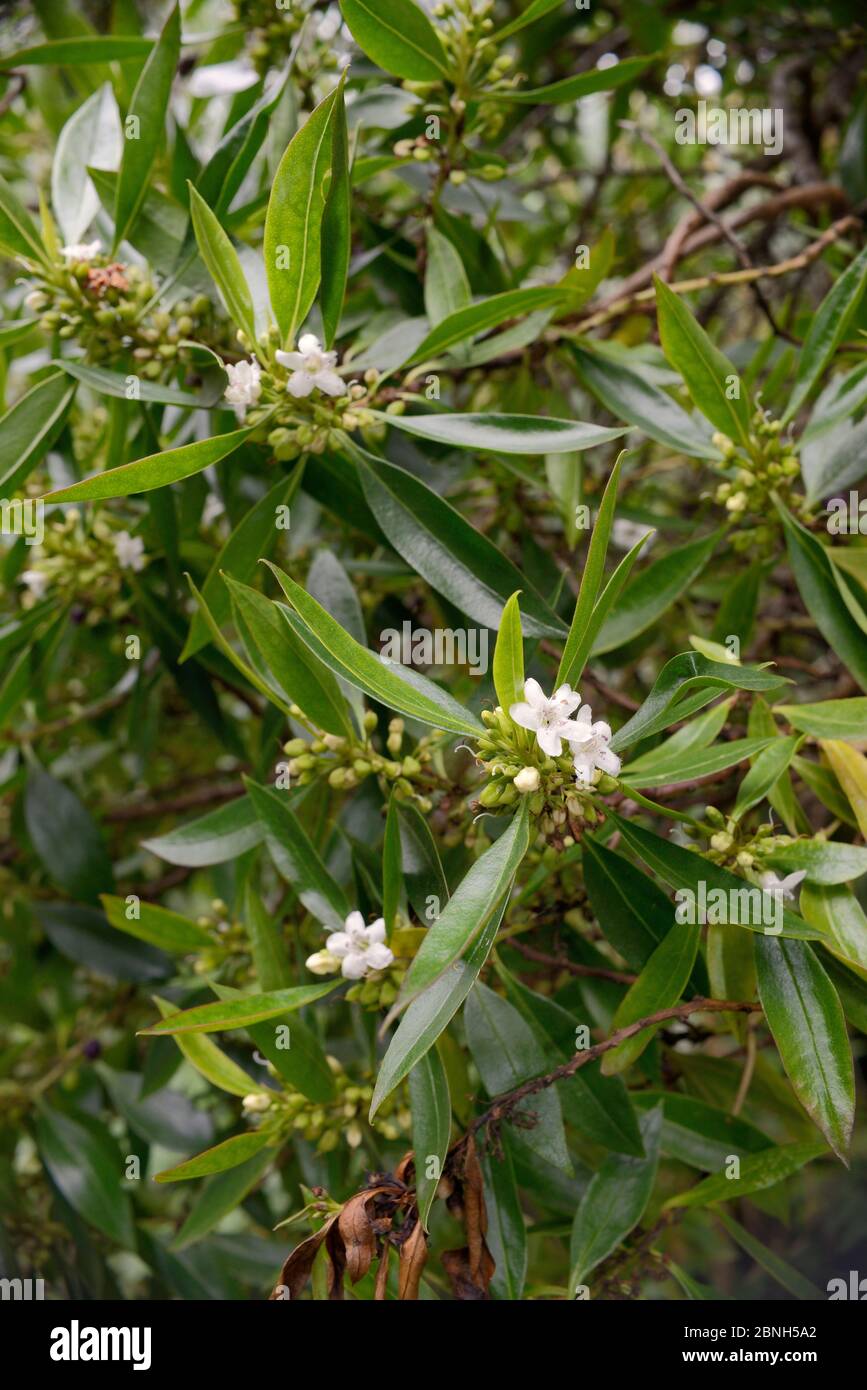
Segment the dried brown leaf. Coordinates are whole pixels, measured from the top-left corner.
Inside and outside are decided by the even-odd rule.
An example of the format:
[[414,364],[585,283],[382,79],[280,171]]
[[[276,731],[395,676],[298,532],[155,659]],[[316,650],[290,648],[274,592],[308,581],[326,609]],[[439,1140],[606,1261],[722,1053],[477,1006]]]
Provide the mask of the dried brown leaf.
[[400,1300],[407,1301],[417,1300],[421,1277],[428,1257],[427,1238],[422,1224],[417,1219],[414,1228],[400,1246],[399,1281],[398,1296]]

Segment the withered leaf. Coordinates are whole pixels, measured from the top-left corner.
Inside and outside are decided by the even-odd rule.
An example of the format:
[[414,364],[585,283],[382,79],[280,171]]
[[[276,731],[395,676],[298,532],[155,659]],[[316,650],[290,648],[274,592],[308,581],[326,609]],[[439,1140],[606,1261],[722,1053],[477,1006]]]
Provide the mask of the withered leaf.
[[345,1205],[339,1216],[338,1225],[345,1248],[346,1267],[352,1284],[357,1283],[367,1272],[375,1255],[376,1239],[368,1211],[369,1193],[362,1192],[351,1198]]
[[469,1247],[444,1252],[441,1258],[456,1298],[461,1301],[481,1301],[489,1299],[489,1285],[495,1269],[495,1263],[486,1245],[482,1243],[481,1255],[475,1268],[472,1263]]
[[339,1214],[335,1213],[326,1220],[321,1228],[302,1241],[290,1254],[283,1264],[277,1286],[271,1295],[271,1300],[280,1300],[285,1298],[287,1291],[290,1300],[298,1298],[310,1276],[317,1252],[328,1236]]
[[374,1301],[384,1301],[386,1297],[390,1255],[390,1245],[386,1242],[383,1246],[375,1280]]
[[416,1220],[414,1228],[400,1247],[399,1280],[398,1296],[400,1300],[407,1301],[417,1300],[422,1273],[428,1257],[427,1239],[422,1223]]

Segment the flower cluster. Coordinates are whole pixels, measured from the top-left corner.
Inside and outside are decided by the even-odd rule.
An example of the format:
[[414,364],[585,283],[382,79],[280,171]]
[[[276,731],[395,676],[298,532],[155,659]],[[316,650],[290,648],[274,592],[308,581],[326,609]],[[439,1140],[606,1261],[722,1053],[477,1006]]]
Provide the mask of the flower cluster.
[[81,346],[90,362],[117,362],[128,357],[136,373],[149,380],[164,379],[176,364],[182,342],[190,338],[203,339],[211,333],[211,301],[203,294],[179,300],[169,309],[158,306],[158,289],[148,271],[140,266],[108,259],[99,240],[61,247],[61,262],[40,273],[26,299],[27,307],[40,315],[40,327],[63,340],[73,340]]
[[782,438],[782,423],[760,408],[753,415],[749,450],[736,444],[728,437],[720,433],[713,434],[712,442],[724,456],[719,468],[726,478],[713,493],[714,501],[724,505],[737,530],[731,537],[734,550],[767,553],[776,543],[776,513],[770,495],[774,491],[794,513],[805,520],[807,512],[803,496],[792,487],[800,477],[800,465],[790,441]]
[[[327,1058],[334,1079],[335,1095],[331,1101],[314,1101],[296,1091],[265,1089],[252,1092],[242,1100],[244,1114],[255,1124],[265,1124],[288,1138],[292,1133],[315,1146],[320,1155],[333,1150],[345,1141],[351,1149],[359,1148],[371,1127],[384,1140],[395,1141],[410,1133],[411,1117],[402,1089],[398,1088],[384,1101],[372,1123],[368,1121],[367,1114],[373,1094],[372,1080],[354,1081],[334,1057]],[[285,1085],[270,1066],[272,1078]]]
[[[383,780],[383,788],[393,789],[398,799],[415,798],[420,810],[430,812],[433,803],[425,792],[435,789],[437,778],[431,767],[435,735],[423,736],[410,752],[404,752],[404,721],[396,716],[389,721],[384,754],[373,745],[372,736],[377,728],[377,716],[369,710],[364,717],[365,738],[336,735],[312,729],[313,739],[293,738],[283,746],[289,759],[288,770],[290,777],[300,785],[307,785],[318,777],[327,777],[330,787],[340,791],[351,791],[372,774]],[[300,709],[293,707],[292,714],[303,720]]]
[[[408,957],[396,959],[395,953],[387,943],[384,919],[378,918],[368,926],[357,909],[347,916],[343,931],[331,932],[326,939],[325,946],[307,958],[306,966],[312,973],[322,976],[338,973],[345,979],[355,982],[345,995],[348,1000],[374,1010],[390,1007],[397,997],[400,985],[409,963]],[[404,928],[400,933],[404,947],[411,941],[413,950],[418,931]]]
[[745,826],[744,821],[725,816],[716,806],[705,806],[704,820],[686,828],[685,834],[695,842],[689,846],[717,865],[746,876],[766,891],[787,900],[793,900],[795,890],[805,876],[805,872],[797,871],[782,879],[764,863],[778,851],[796,843],[795,836],[775,833],[773,823],[765,823],[752,830]]
[[126,612],[128,600],[123,596],[123,575],[141,572],[147,562],[143,540],[124,529],[118,530],[106,511],[99,512],[85,520],[79,510],[71,510],[62,518],[52,518],[46,526],[42,543],[34,547],[28,557],[28,566],[17,576],[22,588],[22,606],[29,607],[50,595],[60,602],[78,601],[86,609],[85,621],[90,627],[109,617],[117,619]]

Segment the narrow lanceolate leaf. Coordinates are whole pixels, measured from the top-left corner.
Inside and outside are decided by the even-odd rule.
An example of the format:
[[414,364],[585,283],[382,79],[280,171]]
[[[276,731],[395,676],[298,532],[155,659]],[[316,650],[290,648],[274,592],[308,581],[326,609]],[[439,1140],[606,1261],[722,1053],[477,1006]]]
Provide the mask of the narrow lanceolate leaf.
[[[706,704],[722,690],[744,689],[762,692],[788,682],[773,671],[752,667],[730,665],[712,661],[696,652],[680,653],[665,664],[641,708],[615,734],[612,744],[618,751],[637,741],[660,731]],[[690,697],[699,691],[702,703],[693,705]]]
[[174,5],[157,43],[149,55],[136,85],[124,124],[124,144],[115,197],[113,250],[117,248],[128,234],[143,203],[149,187],[151,170],[161,147],[165,146],[165,123],[172,83],[180,55],[181,28],[180,5]]
[[571,1297],[598,1264],[612,1253],[641,1220],[653,1190],[658,1166],[663,1114],[662,1107],[658,1105],[642,1118],[641,1128],[645,1157],[616,1154],[606,1158],[586,1189],[576,1212],[570,1240],[570,1267],[569,1291]]
[[[310,1099],[320,1103],[333,1100],[336,1090],[333,1075],[322,1047],[312,1029],[303,1024],[296,1011],[290,1021],[287,1013],[248,1026],[245,1030],[257,1049],[271,1064],[278,1076],[289,1083],[290,1088],[301,1092]],[[220,1000],[237,1000],[243,998],[243,992],[214,982],[212,987]],[[179,1034],[175,1039],[179,1046],[209,1042],[210,1038],[203,1034]],[[270,968],[263,979],[276,979],[274,970]]]
[[730,361],[716,348],[680,298],[659,277],[654,276],[661,343],[668,361],[683,377],[695,405],[719,431],[737,443],[747,444],[750,437],[750,409],[747,391]]
[[509,90],[494,93],[497,99],[534,105],[574,102],[585,96],[596,92],[616,89],[634,80],[652,61],[650,57],[632,57],[609,67],[567,78],[540,88]]
[[335,931],[342,930],[350,909],[341,888],[332,880],[305,831],[288,804],[286,796],[273,788],[260,786],[247,778],[246,786],[249,796],[266,831],[266,843],[279,872],[295,890],[306,908],[324,925]]
[[824,947],[867,979],[867,915],[852,890],[846,885],[818,885],[805,882],[801,887],[799,906],[806,920],[825,933]]
[[449,70],[447,57],[434,27],[425,12],[412,0],[340,0],[340,6],[345,22],[362,51],[385,71],[402,78],[418,81],[436,81],[447,75]]
[[[637,980],[632,984],[614,1016],[611,1027],[614,1032],[677,1002],[684,991],[695,962],[700,933],[700,924],[675,922],[648,960]],[[650,1027],[627,1039],[605,1054],[602,1063],[603,1075],[614,1075],[624,1070],[636,1060],[649,1044],[657,1029]]]
[[46,265],[48,260],[41,237],[32,219],[4,179],[0,178],[0,251],[11,258],[21,259],[36,265]]
[[170,1247],[174,1251],[184,1250],[204,1238],[225,1216],[239,1208],[270,1166],[274,1156],[264,1147],[260,1152],[236,1167],[209,1178],[194,1203]]
[[502,28],[497,30],[493,37],[494,42],[499,43],[551,11],[560,7],[562,0],[531,0],[531,2],[522,13],[517,16]]
[[[114,927],[164,950],[185,953],[211,946],[214,942],[209,932],[194,921],[154,904],[145,903],[137,900],[134,904],[128,904],[126,899],[110,895],[101,895],[100,900],[108,920]],[[132,917],[127,914],[131,911],[135,913]]]
[[450,893],[434,838],[427,820],[413,801],[396,800],[394,804],[400,839],[400,868],[409,901],[420,921],[428,925],[437,918]]
[[593,652],[597,655],[617,648],[644,632],[666,612],[690,587],[707,565],[721,537],[721,531],[716,531],[707,537],[691,542],[654,561],[626,587],[603,625],[593,645]]
[[[822,739],[820,745],[853,810],[863,837],[867,840],[867,757],[844,741],[833,739]],[[867,737],[867,727],[863,731]]]
[[640,766],[631,764],[623,768],[621,776],[631,786],[641,789],[649,789],[679,782],[687,782],[722,771],[762,752],[772,740],[766,738],[749,738],[720,743],[709,748],[672,754],[668,760],[655,762],[649,771],[642,772]]
[[506,895],[467,954],[454,962],[444,974],[412,1001],[393,1036],[380,1066],[370,1110],[371,1120],[382,1103],[402,1081],[412,1068],[436,1041],[466,998],[489,954],[501,922],[506,903]]
[[572,422],[551,417],[486,413],[464,414],[391,415],[374,410],[375,417],[380,421],[404,432],[453,447],[520,455],[552,454],[584,449],[610,442],[626,433],[626,429],[609,429],[581,422]]
[[71,382],[64,372],[56,372],[40,381],[21,397],[0,419],[0,486],[7,495],[18,489],[52,446],[63,427],[76,390],[76,382]]
[[522,1297],[527,1269],[527,1231],[507,1135],[503,1135],[505,1142],[499,1155],[489,1153],[482,1157],[481,1164],[484,1177],[485,1201],[488,1218],[486,1241],[496,1264],[490,1290],[497,1299],[514,1301]]
[[[235,1096],[243,1097],[260,1088],[243,1069],[216,1044],[213,1039],[204,1033],[179,1033],[174,1035],[174,1040],[186,1060],[213,1085]],[[164,1020],[179,1016],[179,1011],[173,1003],[154,995],[154,1001]]]
[[128,496],[166,486],[200,472],[234,452],[249,437],[250,429],[241,429],[224,435],[182,446],[176,449],[151,455],[126,465],[111,469],[48,495],[46,500],[53,502],[73,502],[99,500]]
[[53,208],[58,220],[60,233],[67,244],[80,243],[100,207],[100,200],[87,171],[88,166],[103,166],[109,169],[116,169],[121,157],[122,139],[119,112],[110,83],[106,82],[72,113],[60,133],[52,166],[51,192]]
[[855,1101],[853,1063],[842,1006],[834,988],[812,948],[805,943],[758,937],[755,942],[759,997],[785,1069],[798,1098],[840,1158],[846,1161],[854,1116]]
[[427,1230],[429,1215],[449,1145],[451,1126],[451,1110],[448,1083],[443,1065],[436,1048],[431,1048],[409,1073],[408,1082],[412,1123],[416,1192],[420,1220]]
[[798,358],[798,368],[793,390],[782,418],[783,424],[794,417],[830,362],[836,349],[844,339],[867,285],[867,247],[851,263],[836,282],[812,318],[808,334]]
[[826,1298],[825,1294],[772,1250],[757,1239],[723,1210],[716,1215],[726,1231],[739,1246],[762,1268],[784,1288],[799,1300],[820,1301]]
[[[51,364],[100,394],[119,399],[129,399],[130,378],[125,374],[102,368],[89,366],[80,361],[57,359]],[[200,408],[212,405],[214,400],[176,388],[134,377],[136,399],[144,402],[175,405],[191,408]]]
[[191,219],[201,256],[216,285],[226,309],[237,328],[243,331],[252,344],[256,342],[256,324],[251,294],[235,248],[214,213],[192,184],[189,185]]
[[351,252],[351,200],[348,134],[343,87],[338,90],[332,121],[332,174],[322,221],[322,279],[321,302],[325,346],[330,349],[338,330],[346,288]]
[[471,290],[464,266],[459,253],[453,243],[431,224],[426,231],[426,248],[427,258],[424,287],[425,311],[429,322],[434,328],[451,315],[468,306],[471,301]]
[[154,48],[153,40],[140,36],[122,34],[114,35],[94,35],[60,38],[14,51],[0,57],[0,68],[27,66],[57,66],[132,61],[146,57]]
[[824,1142],[816,1141],[777,1146],[741,1159],[739,1177],[731,1177],[725,1172],[714,1174],[686,1191],[666,1201],[666,1207],[699,1207],[740,1198],[773,1186],[791,1176],[805,1165],[827,1151]]
[[382,530],[396,550],[429,584],[472,618],[494,629],[499,627],[507,599],[518,589],[523,593],[523,627],[528,636],[560,636],[564,630],[562,622],[504,554],[441,496],[407,471],[351,445],[367,502]]
[[757,805],[769,795],[791,762],[802,740],[794,736],[787,738],[776,738],[758,754],[752,767],[740,786],[732,814],[735,820],[739,820],[748,810]]
[[139,1032],[157,1036],[193,1033],[207,1033],[242,1028],[299,1009],[330,993],[342,981],[334,980],[322,984],[298,987],[254,995],[246,995],[234,1000],[201,1005],[174,1014]]
[[777,845],[765,855],[767,862],[775,868],[780,868],[787,873],[803,869],[811,882],[823,884],[838,884],[857,879],[867,871],[867,847],[836,841],[797,839],[788,844]]
[[[708,860],[630,821],[625,820],[612,813],[612,818],[621,832],[624,842],[665,882],[674,889],[691,891],[699,902],[703,890],[707,902],[712,891],[721,890],[726,896],[728,921],[761,934],[767,925],[777,926],[776,916],[770,924],[764,920],[768,913],[760,889]],[[784,909],[781,915],[782,936],[804,940],[822,939],[822,933],[789,909]]]
[[615,417],[626,421],[640,429],[651,438],[691,457],[719,459],[719,452],[686,412],[674,400],[637,370],[621,362],[617,362],[599,353],[572,347],[579,377],[588,388]]
[[423,362],[435,357],[450,348],[507,321],[543,308],[551,308],[568,303],[572,293],[568,285],[542,286],[506,291],[482,301],[457,307],[438,322],[412,353],[411,362]]
[[[531,1078],[543,1074],[547,1068],[545,1054],[527,1021],[510,1002],[479,982],[468,998],[464,1012],[464,1020],[469,1047],[490,1098],[512,1090]],[[528,1128],[516,1128],[513,1132],[515,1143],[543,1161],[571,1174],[572,1167],[567,1148],[559,1097],[552,1086],[536,1093],[518,1111],[519,1115],[532,1112],[535,1122]]]
[[517,592],[510,597],[503,610],[493,658],[493,679],[498,702],[502,709],[508,712],[509,708],[523,698],[524,672],[523,649],[519,596]]
[[858,624],[847,609],[835,580],[833,568],[823,545],[793,518],[782,504],[777,505],[783,521],[791,566],[803,601],[825,640],[843,662],[862,689],[867,690],[867,642]]
[[142,847],[168,862],[182,867],[199,867],[227,862],[235,859],[264,840],[265,831],[248,796],[239,796],[226,805],[160,836],[143,841]]
[[165,1170],[155,1175],[154,1181],[163,1183],[209,1176],[229,1170],[245,1163],[274,1142],[273,1137],[259,1129],[233,1137],[170,1169]]
[[73,1210],[91,1226],[125,1249],[134,1250],[136,1246],[136,1233],[130,1199],[124,1188],[124,1166],[118,1145],[104,1126],[97,1121],[45,1107],[39,1113],[36,1123],[36,1139],[40,1158],[51,1179]]
[[583,668],[582,655],[585,660],[589,650],[586,637],[601,585],[616,503],[619,475],[624,454],[620,453],[607,482],[591,537],[572,620],[555,682],[556,686],[567,683],[576,687]]
[[465,954],[495,913],[498,905],[508,890],[528,847],[529,839],[527,803],[525,799],[507,828],[493,844],[471,867],[427,934],[404,979],[399,1007],[404,1008],[411,999],[441,976],[448,966]]
[[321,229],[326,200],[326,176],[331,168],[334,112],[337,95],[345,79],[341,77],[340,83],[315,109],[287,147],[274,178],[265,222],[263,250],[272,310],[285,342],[291,342],[310,310],[320,284],[321,268]]
[[431,682],[407,671],[400,678],[372,652],[355,641],[309,594],[275,566],[271,566],[289,602],[302,621],[295,629],[305,642],[312,638],[313,651],[322,657],[336,673],[390,707],[437,728],[478,737],[485,727],[470,715],[451,697]]

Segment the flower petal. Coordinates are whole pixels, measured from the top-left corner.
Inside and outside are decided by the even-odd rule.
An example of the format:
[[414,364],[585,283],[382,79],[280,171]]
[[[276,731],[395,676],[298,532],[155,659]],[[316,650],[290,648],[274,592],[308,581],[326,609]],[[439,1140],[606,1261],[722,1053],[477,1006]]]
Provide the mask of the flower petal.
[[541,717],[539,711],[527,702],[518,702],[510,706],[509,713],[510,718],[521,727],[534,731],[539,727]]
[[382,970],[392,963],[394,957],[393,953],[387,945],[378,942],[371,945],[366,952],[366,958],[369,968],[373,970]]
[[536,736],[539,747],[550,757],[560,757],[562,750],[562,743],[558,726],[549,726],[539,728]]
[[319,339],[313,333],[306,333],[301,336],[298,343],[299,350],[303,354],[317,353],[321,351],[321,345]]
[[367,941],[371,944],[377,944],[385,941],[386,933],[384,918],[379,918],[370,925],[366,930],[366,935]]
[[278,350],[275,355],[276,361],[281,365],[293,371],[304,369],[305,363],[305,359],[303,354],[296,351],[289,352]]
[[301,398],[309,396],[315,387],[314,377],[304,370],[299,370],[292,373],[287,383],[287,390],[294,398]]
[[345,385],[341,377],[332,370],[325,368],[316,372],[312,378],[316,387],[324,393],[335,397],[343,395],[346,389]]
[[348,979],[360,979],[365,975],[367,968],[367,953],[354,951],[342,958],[341,974]]
[[546,706],[547,700],[538,682],[533,678],[528,678],[524,684],[524,689],[525,699],[535,708],[540,711]]
[[326,940],[325,949],[338,957],[343,957],[353,949],[353,942],[351,936],[345,932],[340,932],[329,935]]

